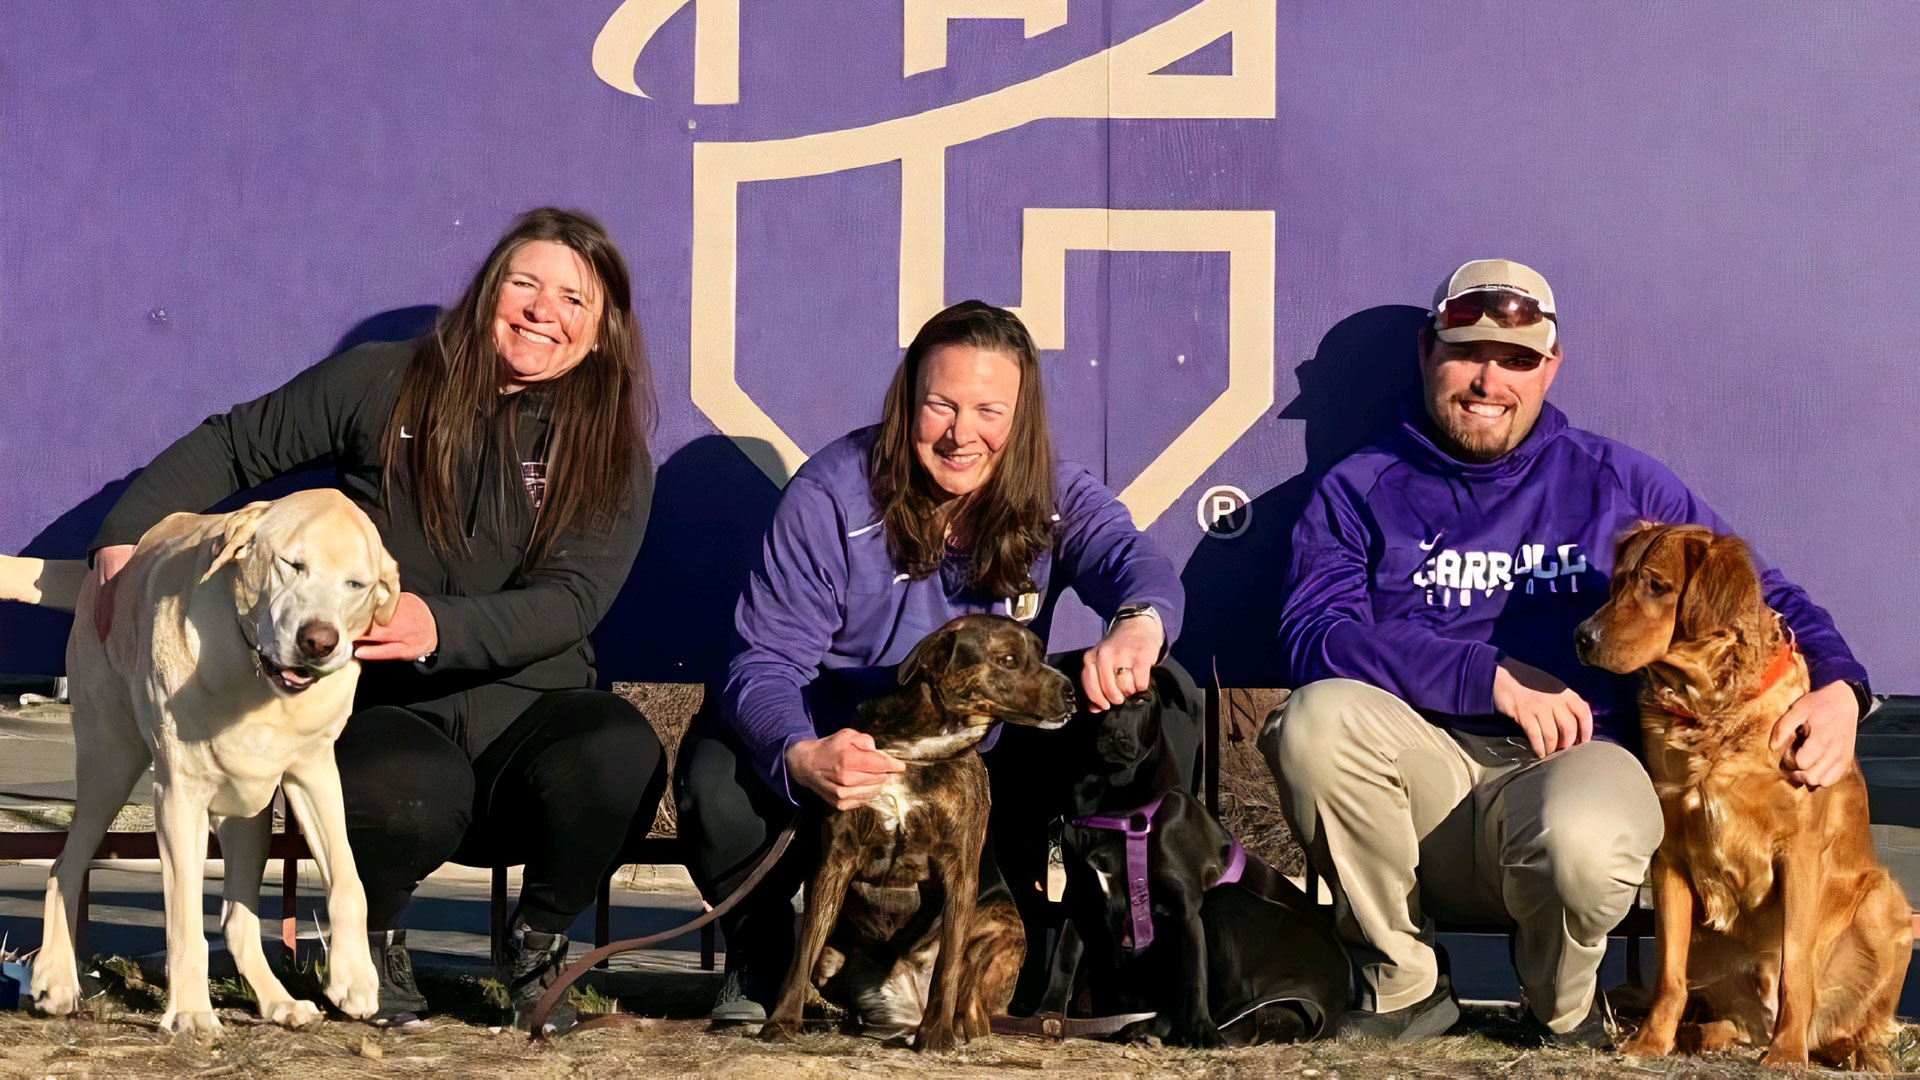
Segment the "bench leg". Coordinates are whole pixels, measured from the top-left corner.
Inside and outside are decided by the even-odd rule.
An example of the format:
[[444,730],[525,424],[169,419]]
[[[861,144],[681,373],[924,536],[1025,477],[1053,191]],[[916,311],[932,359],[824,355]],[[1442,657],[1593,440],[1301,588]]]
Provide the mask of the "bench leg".
[[296,858],[289,857],[282,860],[281,941],[290,954],[297,957],[297,882],[298,862]]
[[492,958],[495,968],[501,967],[505,963],[507,869],[502,866],[492,867],[492,876],[490,914],[490,929]]
[[90,911],[90,886],[91,866],[82,872],[78,896],[77,915],[73,929],[75,958],[80,967],[84,968],[88,962],[87,941]]
[[[297,891],[298,857],[290,855],[282,860],[281,938],[290,955],[297,959]],[[297,837],[300,833],[297,819],[287,806],[285,790],[276,790],[272,806],[281,818],[281,832]]]
[[[611,875],[607,875],[600,883],[596,901],[595,934],[594,942],[596,949],[605,945],[610,941],[610,891]],[[607,969],[609,960],[603,959],[595,967],[599,969]]]
[[1648,989],[1649,985],[1645,978],[1641,956],[1641,935],[1637,931],[1626,934],[1626,960],[1627,984],[1634,989]]

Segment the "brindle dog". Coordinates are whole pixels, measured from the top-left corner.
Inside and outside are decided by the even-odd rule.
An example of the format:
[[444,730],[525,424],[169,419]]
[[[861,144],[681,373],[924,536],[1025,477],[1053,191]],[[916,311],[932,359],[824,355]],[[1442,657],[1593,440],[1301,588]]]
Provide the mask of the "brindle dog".
[[854,725],[873,736],[877,748],[908,764],[870,804],[847,811],[825,811],[819,822],[821,861],[809,883],[799,945],[762,1038],[790,1040],[799,1026],[808,983],[858,1016],[865,1034],[896,1038],[913,1031],[916,1051],[945,1051],[989,1032],[989,1017],[1006,1010],[1025,951],[1024,929],[1004,883],[980,892],[981,867],[990,804],[987,772],[975,748],[997,721],[1051,729],[1065,724],[1076,708],[1070,680],[1044,663],[1041,639],[1018,623],[995,615],[971,615],[954,619],[919,643],[898,670],[902,689],[861,705]]

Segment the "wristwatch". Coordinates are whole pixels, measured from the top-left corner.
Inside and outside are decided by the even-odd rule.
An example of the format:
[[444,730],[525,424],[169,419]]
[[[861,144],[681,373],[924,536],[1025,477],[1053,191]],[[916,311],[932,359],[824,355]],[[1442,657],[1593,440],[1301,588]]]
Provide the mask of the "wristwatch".
[[1108,621],[1107,628],[1109,632],[1120,622],[1127,619],[1144,616],[1150,617],[1157,623],[1163,623],[1159,614],[1150,604],[1129,604],[1118,608],[1112,618]]
[[1866,682],[1855,679],[1846,679],[1841,681],[1851,689],[1855,696],[1858,707],[1858,714],[1857,721],[1864,720],[1875,704]]

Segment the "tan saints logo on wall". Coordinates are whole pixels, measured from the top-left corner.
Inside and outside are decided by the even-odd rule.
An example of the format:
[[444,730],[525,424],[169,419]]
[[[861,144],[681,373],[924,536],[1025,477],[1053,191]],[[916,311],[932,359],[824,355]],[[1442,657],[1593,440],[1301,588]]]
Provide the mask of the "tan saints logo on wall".
[[[747,184],[821,175],[898,162],[902,194],[898,227],[897,327],[903,348],[924,320],[954,300],[946,291],[947,153],[954,148],[1043,119],[1271,119],[1275,116],[1276,6],[1271,0],[1204,0],[1092,56],[979,96],[870,125],[765,141],[694,143],[691,342],[691,400],[724,432],[735,437],[768,475],[782,485],[807,455],[736,379],[739,190]],[[1267,210],[1029,206],[1022,217],[1020,314],[1043,351],[1066,347],[1066,257],[1072,251],[1225,253],[1228,257],[1227,385],[1119,494],[1141,528],[1158,519],[1274,402],[1275,214]],[[607,21],[594,44],[591,62],[598,77],[618,90],[644,98],[633,73],[643,49],[668,18],[691,3],[695,19],[694,104],[739,104],[740,0],[627,0]],[[946,66],[947,23],[959,19],[1018,19],[1028,38],[1067,23],[1067,0],[903,0],[903,77]],[[1231,39],[1231,74],[1173,74],[1161,70],[1227,36]]]

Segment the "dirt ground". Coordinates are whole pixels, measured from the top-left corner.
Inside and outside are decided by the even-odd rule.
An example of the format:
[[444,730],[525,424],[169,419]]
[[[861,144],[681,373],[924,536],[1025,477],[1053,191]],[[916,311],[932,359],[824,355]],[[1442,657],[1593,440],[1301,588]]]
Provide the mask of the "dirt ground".
[[[828,1031],[808,1034],[792,1045],[774,1045],[734,1033],[709,1033],[703,1020],[659,1020],[534,1045],[490,1016],[473,1023],[445,1017],[408,1031],[378,1031],[358,1023],[329,1021],[296,1033],[259,1023],[240,1010],[223,1013],[224,1030],[212,1043],[172,1040],[157,1030],[155,1013],[107,1008],[97,1020],[48,1021],[0,1013],[0,1076],[158,1080],[223,1077],[425,1077],[494,1078],[701,1077],[773,1080],[837,1077],[965,1078],[1043,1075],[1061,1080],[1160,1077],[1206,1080],[1278,1076],[1323,1080],[1402,1080],[1456,1078],[1533,1080],[1647,1076],[1731,1080],[1780,1075],[1733,1056],[1632,1062],[1595,1053],[1519,1049],[1503,1040],[1518,1028],[1502,1010],[1470,1008],[1463,1033],[1403,1048],[1348,1041],[1203,1052],[1075,1040],[1060,1042],[994,1036],[953,1054],[930,1056]],[[1920,1030],[1909,1028],[1902,1037],[1902,1067],[1920,1069]]]

